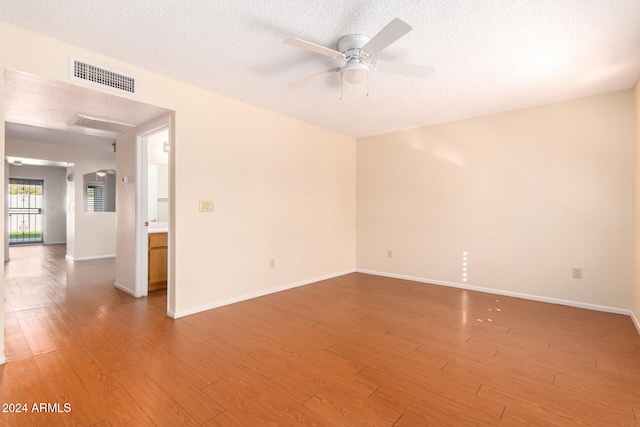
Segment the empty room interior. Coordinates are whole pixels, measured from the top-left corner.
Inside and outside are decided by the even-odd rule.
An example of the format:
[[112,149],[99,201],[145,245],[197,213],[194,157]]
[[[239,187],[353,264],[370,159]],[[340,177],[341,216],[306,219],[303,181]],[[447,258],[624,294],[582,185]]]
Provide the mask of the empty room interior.
[[5,207],[0,335],[0,425],[396,426],[521,425],[640,425],[640,17],[638,0],[517,2],[469,1],[294,2],[290,0],[191,2],[118,1],[104,4],[11,0],[0,4],[0,86]]

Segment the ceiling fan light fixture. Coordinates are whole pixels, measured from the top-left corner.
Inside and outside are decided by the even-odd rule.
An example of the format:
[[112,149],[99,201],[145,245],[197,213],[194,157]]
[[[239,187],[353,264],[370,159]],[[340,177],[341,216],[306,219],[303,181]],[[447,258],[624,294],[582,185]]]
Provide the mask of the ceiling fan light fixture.
[[357,59],[352,60],[341,69],[341,73],[342,79],[348,83],[353,84],[357,84],[361,83],[367,79],[369,68],[365,65],[357,61]]

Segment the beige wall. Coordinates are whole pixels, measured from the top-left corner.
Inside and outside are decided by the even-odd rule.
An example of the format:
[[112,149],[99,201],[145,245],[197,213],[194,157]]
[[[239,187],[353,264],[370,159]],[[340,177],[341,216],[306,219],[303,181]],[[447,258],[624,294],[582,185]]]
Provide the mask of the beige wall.
[[[175,297],[174,314],[180,315],[349,271],[355,270],[355,140],[196,88],[70,45],[0,22],[0,69],[11,69],[79,85],[68,78],[69,55],[137,76],[139,81],[138,101],[175,111],[173,143],[171,154],[173,184],[171,260]],[[198,212],[198,200],[214,200],[215,212],[211,214]],[[269,269],[270,258],[276,258],[276,268]],[[0,144],[4,148],[3,135]]]
[[[411,277],[448,284],[480,287],[489,290],[626,310],[630,310],[632,248],[633,150],[633,91],[626,91],[468,120],[360,139],[357,144],[357,269]],[[583,279],[572,279],[572,267],[583,267]],[[463,254],[468,251],[467,282],[463,281]]]
[[[223,99],[199,90],[188,96],[196,105],[211,106],[185,115],[182,109],[175,109],[175,140],[171,152],[171,161],[177,165],[171,219],[175,219],[176,283],[186,282],[192,285],[190,292],[176,292],[177,311],[198,307],[205,301],[228,301],[308,280],[353,270],[355,266],[355,140],[298,122],[273,113]],[[213,200],[214,214],[198,213],[198,200]],[[182,129],[202,128],[202,123],[209,123],[208,127],[186,139],[180,135]],[[273,257],[277,266],[269,269],[269,261]],[[181,164],[185,173],[179,173]]]
[[634,222],[634,233],[633,237],[634,251],[633,276],[632,309],[632,316],[639,332],[640,332],[640,77],[635,87],[635,107],[634,111],[635,119],[635,137],[634,176],[634,214],[633,218]]

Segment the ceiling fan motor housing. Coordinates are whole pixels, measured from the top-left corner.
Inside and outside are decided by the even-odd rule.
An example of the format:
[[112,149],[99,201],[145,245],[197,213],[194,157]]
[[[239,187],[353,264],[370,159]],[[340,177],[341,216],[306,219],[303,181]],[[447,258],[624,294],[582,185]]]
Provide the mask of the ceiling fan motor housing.
[[352,34],[343,37],[338,41],[337,50],[343,53],[348,60],[351,57],[359,57],[361,52],[362,47],[371,39],[366,36],[358,34]]

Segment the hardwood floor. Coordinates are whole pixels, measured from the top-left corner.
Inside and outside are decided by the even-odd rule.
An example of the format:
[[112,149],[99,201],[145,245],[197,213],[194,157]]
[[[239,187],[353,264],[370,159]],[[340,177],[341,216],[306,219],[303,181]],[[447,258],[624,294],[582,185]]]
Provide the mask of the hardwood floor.
[[[172,426],[183,425],[222,426],[386,426],[537,425],[546,426],[585,425],[604,426],[640,424],[640,337],[629,317],[355,273],[175,320],[166,317],[165,291],[153,292],[148,298],[136,299],[114,288],[114,260],[71,262],[64,260],[64,246],[30,246],[10,249],[12,260],[5,264],[5,340],[7,363],[0,368],[0,401],[9,412],[0,412],[0,425]],[[26,412],[16,412],[16,404],[27,404]]]

